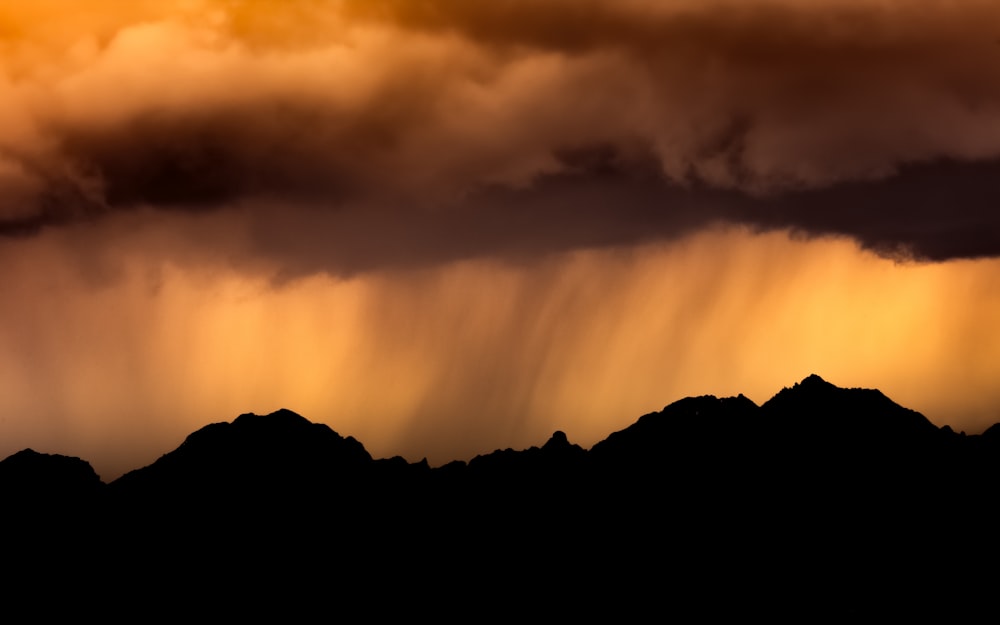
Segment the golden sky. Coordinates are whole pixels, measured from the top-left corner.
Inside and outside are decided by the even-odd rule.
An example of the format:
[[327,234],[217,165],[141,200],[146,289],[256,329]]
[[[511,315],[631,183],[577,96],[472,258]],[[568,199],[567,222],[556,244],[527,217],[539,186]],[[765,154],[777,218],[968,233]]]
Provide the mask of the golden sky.
[[0,457],[26,447],[85,457],[106,480],[156,459],[201,425],[285,406],[361,440],[374,455],[443,462],[510,446],[540,444],[557,428],[585,446],[684,395],[745,393],[758,403],[813,372],[841,386],[876,387],[935,422],[974,432],[1000,419],[1000,337],[1000,115],[1000,5],[994,2],[528,0],[484,3],[392,0],[77,2],[0,2]]

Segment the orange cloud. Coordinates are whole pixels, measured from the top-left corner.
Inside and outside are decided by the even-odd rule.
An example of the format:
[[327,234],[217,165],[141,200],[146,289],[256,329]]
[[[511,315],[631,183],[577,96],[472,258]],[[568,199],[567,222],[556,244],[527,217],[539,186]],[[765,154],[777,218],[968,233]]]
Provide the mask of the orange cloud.
[[[441,0],[434,2],[194,2],[121,4],[96,2],[71,21],[55,2],[6,9],[0,22],[0,180],[15,199],[0,204],[0,231],[11,234],[148,206],[161,210],[214,210],[257,202],[351,214],[350,223],[388,218],[410,224],[432,216],[479,214],[484,189],[532,190],[557,175],[585,190],[595,174],[564,158],[573,151],[604,149],[618,158],[613,167],[640,167],[664,186],[731,190],[744,210],[720,209],[714,197],[693,196],[702,224],[721,219],[771,226],[769,206],[753,202],[864,181],[892,181],[919,164],[994,162],[1000,158],[1000,92],[994,85],[1000,62],[993,26],[999,16],[995,3],[798,3],[505,2],[479,5]],[[930,229],[978,221],[992,213],[971,195],[925,207]],[[894,232],[888,245],[938,257],[932,244]],[[785,210],[780,225],[812,232],[828,213],[800,220]],[[879,249],[883,242],[867,240],[868,223],[832,228]],[[653,236],[668,239],[686,231],[669,218]],[[605,207],[595,232],[617,228],[615,211]],[[994,244],[982,250],[948,252],[944,257],[998,253]],[[661,189],[648,200],[675,210]],[[595,233],[584,233],[569,245],[584,248]],[[902,220],[905,210],[890,206],[887,219]],[[446,220],[437,227],[465,234]]]

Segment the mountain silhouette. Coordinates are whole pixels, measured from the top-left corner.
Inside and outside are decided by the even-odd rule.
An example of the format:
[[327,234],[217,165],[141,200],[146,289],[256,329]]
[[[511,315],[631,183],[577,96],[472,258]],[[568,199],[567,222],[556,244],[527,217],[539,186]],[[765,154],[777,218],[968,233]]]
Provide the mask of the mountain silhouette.
[[83,501],[91,497],[97,497],[105,486],[89,463],[78,458],[60,455],[39,453],[29,448],[13,454],[0,462],[0,492],[6,502],[42,504],[49,501],[68,500],[76,500]]
[[851,439],[889,445],[894,442],[925,440],[940,435],[941,431],[920,413],[900,406],[875,389],[840,388],[813,374],[792,387],[784,389],[761,406],[766,418],[775,427],[791,435],[828,439],[832,437],[840,443]]
[[[543,605],[567,617],[565,603],[544,589],[569,588],[582,616],[602,611],[619,619],[678,616],[695,607],[701,617],[755,613],[856,618],[876,606],[886,615],[948,613],[957,609],[950,593],[978,588],[1000,556],[994,536],[1000,520],[993,496],[1000,482],[1000,423],[977,437],[941,428],[875,390],[840,388],[813,374],[758,406],[746,397],[686,397],[644,417],[585,450],[557,431],[540,447],[501,450],[435,468],[399,458],[373,459],[360,442],[287,410],[207,425],[152,464],[104,485],[85,461],[24,450],[0,462],[0,488],[10,517],[33,519],[15,529],[52,560],[101,558],[123,590],[150,592],[141,580],[162,575],[165,566],[183,568],[188,589],[209,588],[222,576],[266,597],[300,592],[324,578],[351,600],[365,595],[373,580],[397,599],[429,613],[428,600],[443,590],[475,603],[523,609]],[[800,603],[813,611],[795,612]]]
[[217,501],[220,497],[233,498],[252,492],[254,497],[273,496],[345,478],[352,473],[367,468],[373,459],[361,443],[350,437],[342,437],[327,425],[313,423],[286,408],[267,415],[243,414],[232,422],[211,424],[193,433],[175,450],[163,456],[151,465],[126,474],[111,484],[114,494],[126,497],[199,497]]

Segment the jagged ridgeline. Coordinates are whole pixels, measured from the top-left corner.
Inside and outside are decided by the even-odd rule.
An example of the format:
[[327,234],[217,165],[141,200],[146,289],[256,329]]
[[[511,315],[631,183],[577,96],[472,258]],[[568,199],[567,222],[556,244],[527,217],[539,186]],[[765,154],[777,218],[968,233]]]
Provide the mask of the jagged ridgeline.
[[[779,599],[760,585],[779,584],[825,604],[835,614],[856,614],[887,575],[917,587],[947,570],[968,584],[969,563],[997,551],[990,539],[1000,525],[994,498],[1000,479],[1000,424],[979,435],[958,434],[898,405],[877,390],[839,388],[813,375],[758,406],[745,397],[689,397],[645,416],[585,451],[558,431],[541,446],[518,451],[508,449],[435,468],[399,458],[373,459],[361,443],[287,410],[208,425],[150,465],[104,485],[86,461],[24,450],[0,462],[0,485],[7,524],[39,548],[117,563],[119,570],[146,571],[152,564],[184,558],[201,563],[207,557],[228,576],[270,575],[263,561],[296,568],[303,558],[335,561],[365,578],[384,565],[433,569],[437,581],[470,590],[473,578],[494,578],[508,564],[517,570],[518,586],[547,585],[554,576],[580,592],[651,592],[669,576],[677,590],[701,591],[706,578],[735,593],[734,579],[771,609]],[[409,579],[417,588],[431,581]]]

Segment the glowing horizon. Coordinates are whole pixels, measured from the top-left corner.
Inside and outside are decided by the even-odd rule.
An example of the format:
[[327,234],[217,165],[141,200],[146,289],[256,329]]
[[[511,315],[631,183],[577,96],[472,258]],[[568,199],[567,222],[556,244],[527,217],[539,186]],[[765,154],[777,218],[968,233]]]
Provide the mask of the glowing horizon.
[[584,447],[685,395],[743,393],[758,403],[813,372],[840,386],[874,387],[939,424],[974,433],[1000,419],[1000,265],[1000,52],[995,41],[1000,5],[984,0],[927,3],[775,0],[692,2],[541,0],[475,5],[454,0],[292,0],[123,2],[86,0],[67,13],[62,2],[0,3],[0,456],[26,448],[83,457],[107,480],[151,462],[205,424],[286,407],[362,441],[372,454],[441,463],[503,448],[540,445],[558,428]]
[[[441,464],[501,448],[540,445],[558,428],[585,447],[686,395],[746,395],[759,404],[813,372],[840,386],[878,387],[898,403],[921,412],[936,424],[976,433],[999,419],[1000,395],[991,375],[1000,364],[1000,340],[984,331],[1000,314],[999,261],[903,265],[862,252],[845,240],[795,240],[782,233],[758,235],[731,229],[706,232],[669,245],[573,252],[526,266],[472,260],[434,268],[390,271],[347,279],[315,276],[281,284],[224,271],[203,274],[181,267],[128,262],[112,284],[81,286],[56,247],[36,257],[49,279],[22,279],[3,314],[2,401],[2,456],[29,446],[87,458],[105,479],[148,464],[206,424],[285,407],[361,441],[375,457],[398,456]],[[44,398],[19,389],[44,389]],[[73,318],[59,323],[68,304]],[[41,240],[21,244],[41,248]]]

